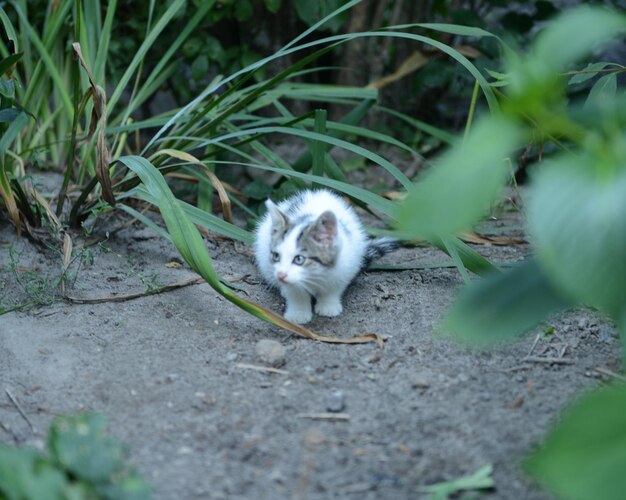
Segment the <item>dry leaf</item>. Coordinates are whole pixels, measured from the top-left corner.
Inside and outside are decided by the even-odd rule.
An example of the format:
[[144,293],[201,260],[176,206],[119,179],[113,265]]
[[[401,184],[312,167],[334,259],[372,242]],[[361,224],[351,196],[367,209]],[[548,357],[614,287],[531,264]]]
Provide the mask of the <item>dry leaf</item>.
[[525,239],[516,237],[502,236],[485,236],[472,231],[459,233],[459,238],[468,243],[477,244],[493,245],[502,246],[522,244],[528,243]]
[[402,63],[395,72],[390,75],[386,76],[379,80],[371,83],[366,86],[369,88],[375,88],[380,89],[391,83],[392,83],[412,73],[423,66],[428,62],[429,58],[425,56],[423,52],[416,50],[405,60]]

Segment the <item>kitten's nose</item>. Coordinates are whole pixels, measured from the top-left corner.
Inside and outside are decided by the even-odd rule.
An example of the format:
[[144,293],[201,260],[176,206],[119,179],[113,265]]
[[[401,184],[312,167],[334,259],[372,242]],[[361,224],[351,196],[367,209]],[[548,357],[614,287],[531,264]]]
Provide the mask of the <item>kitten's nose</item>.
[[288,274],[282,271],[278,271],[277,273],[277,277],[279,281],[284,282],[286,282],[287,275]]

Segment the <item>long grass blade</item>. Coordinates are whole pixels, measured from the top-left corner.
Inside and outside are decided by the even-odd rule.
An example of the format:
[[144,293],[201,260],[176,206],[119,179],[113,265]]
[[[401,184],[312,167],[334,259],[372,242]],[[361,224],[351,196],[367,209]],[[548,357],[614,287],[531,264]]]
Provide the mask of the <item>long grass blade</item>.
[[161,17],[157,22],[152,30],[148,34],[131,61],[128,67],[120,79],[109,100],[109,107],[113,110],[123,91],[127,86],[133,74],[137,69],[143,60],[147,52],[152,46],[154,42],[168,24],[180,9],[186,4],[186,0],[174,0],[168,7]]
[[[67,116],[72,116],[73,110],[71,100],[66,88],[65,82],[52,58],[49,47],[45,44],[37,34],[20,7],[16,3],[14,7],[21,21],[29,39],[37,51],[40,61],[35,70],[35,72],[32,76],[22,103],[26,108],[29,108],[30,100],[39,87],[36,83],[40,77],[42,70],[41,63],[45,67],[50,77],[55,84],[55,90],[58,92],[67,114]],[[60,23],[57,20],[54,25],[49,29],[53,32],[45,38],[52,38],[60,27]],[[60,7],[55,20],[58,16],[63,15],[63,12]],[[65,8],[66,12],[69,10],[69,6]],[[65,2],[64,6],[70,2]]]
[[406,189],[410,188],[412,184],[405,174],[394,165],[379,155],[360,146],[351,143],[347,141],[309,131],[284,127],[258,127],[252,130],[240,131],[203,141],[197,146],[202,147],[212,144],[217,144],[228,139],[234,138],[246,135],[262,133],[280,133],[294,136],[309,140],[315,140],[345,149],[353,153],[364,157],[386,169]]

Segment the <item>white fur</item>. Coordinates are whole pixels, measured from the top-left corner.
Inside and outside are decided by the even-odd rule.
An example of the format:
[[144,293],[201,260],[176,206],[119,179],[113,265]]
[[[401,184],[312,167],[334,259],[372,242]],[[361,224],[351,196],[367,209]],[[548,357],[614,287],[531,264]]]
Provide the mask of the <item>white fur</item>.
[[[271,262],[272,218],[269,210],[261,220],[256,232],[255,251],[258,266],[265,280],[271,285],[280,289],[281,294],[286,300],[285,318],[296,323],[307,323],[312,319],[311,300],[312,295],[316,298],[315,313],[325,316],[336,316],[342,312],[341,298],[345,290],[361,269],[368,244],[368,239],[359,218],[354,211],[342,198],[327,190],[307,190],[279,203],[276,207],[293,222],[308,216],[309,220],[297,225],[287,233],[284,239],[277,248],[281,257],[279,262]],[[338,248],[337,257],[333,266],[320,269],[318,265],[305,268],[292,263],[296,253],[296,239],[301,230],[325,211],[332,211],[337,219],[337,233],[336,244]],[[286,282],[280,282],[277,276],[279,272],[287,274]],[[269,199],[266,204],[271,208],[272,203]]]

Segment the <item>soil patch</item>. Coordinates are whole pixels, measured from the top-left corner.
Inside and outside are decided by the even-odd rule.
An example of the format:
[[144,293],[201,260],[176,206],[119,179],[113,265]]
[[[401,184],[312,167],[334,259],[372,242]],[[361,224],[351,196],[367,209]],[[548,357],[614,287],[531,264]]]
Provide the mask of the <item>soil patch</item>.
[[[577,311],[552,319],[553,334],[544,336],[545,327],[518,342],[486,351],[469,350],[433,331],[461,282],[455,269],[437,268],[387,272],[370,272],[360,276],[346,294],[344,314],[335,319],[315,319],[311,326],[316,332],[344,336],[371,331],[390,337],[382,351],[375,345],[331,345],[300,339],[242,312],[203,283],[122,302],[75,304],[59,300],[21,312],[15,311],[0,316],[0,440],[9,444],[40,446],[52,416],[90,410],[108,416],[110,433],[128,445],[130,457],[153,487],[156,499],[193,498],[317,499],[338,498],[419,498],[418,487],[470,474],[486,464],[493,464],[496,488],[484,498],[549,498],[522,475],[520,463],[525,453],[540,441],[550,425],[579,392],[596,387],[602,375],[596,368],[618,370],[621,352],[611,327],[589,312]],[[134,226],[110,233],[108,239],[86,250],[68,294],[85,298],[119,296],[191,278],[195,275],[181,262],[175,248],[145,228]],[[61,257],[15,236],[13,227],[0,222],[0,283],[5,307],[29,298],[36,289],[45,303],[51,280],[60,274]],[[216,268],[252,299],[281,312],[280,295],[261,284],[248,248],[223,239],[206,242]],[[255,344],[264,338],[279,341],[285,349],[285,364],[273,370],[258,370]],[[429,247],[403,249],[386,258],[385,263],[426,263],[446,260],[443,255]],[[476,247],[496,261],[518,261],[528,250],[524,244],[508,247]],[[534,357],[563,357],[568,364],[522,361],[532,349]],[[34,432],[3,392],[8,387],[34,426]]]

